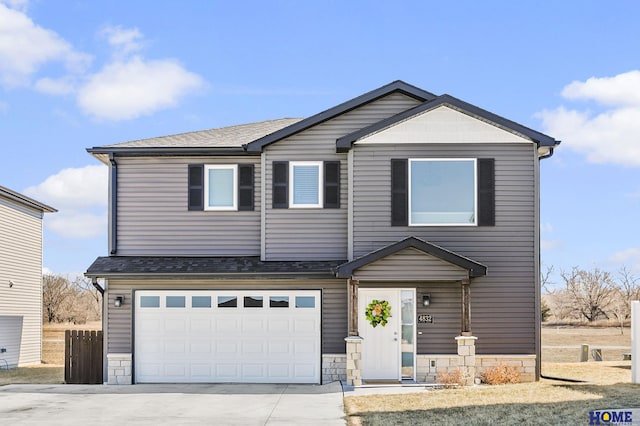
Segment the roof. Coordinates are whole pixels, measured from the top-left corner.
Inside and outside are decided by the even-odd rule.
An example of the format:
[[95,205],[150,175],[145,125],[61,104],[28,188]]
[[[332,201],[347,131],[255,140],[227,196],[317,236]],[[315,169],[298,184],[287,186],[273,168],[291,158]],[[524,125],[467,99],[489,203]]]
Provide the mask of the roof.
[[393,93],[402,93],[421,101],[425,101],[435,99],[436,95],[399,80],[393,82],[317,114],[285,128],[256,140],[246,145],[247,152],[261,152],[264,147],[270,144],[293,135],[328,120]]
[[278,119],[191,132],[119,143],[90,148],[86,150],[97,157],[110,153],[125,153],[134,155],[138,153],[149,153],[173,155],[182,152],[186,154],[194,154],[206,151],[214,152],[225,151],[235,151],[239,153],[244,153],[243,145],[301,121],[301,118],[284,118]]
[[18,203],[25,206],[48,213],[53,213],[58,211],[56,209],[38,201],[19,193],[2,186],[0,186],[0,196],[9,199]]
[[425,102],[415,107],[356,131],[337,139],[336,144],[336,148],[338,152],[345,152],[349,150],[356,141],[364,137],[380,131],[427,111],[431,110],[444,105],[448,106],[494,125],[505,130],[510,131],[528,139],[534,142],[540,147],[556,147],[560,142],[549,136],[512,121],[449,95],[445,94]]
[[109,256],[107,257],[98,257],[86,271],[85,276],[92,278],[194,278],[198,277],[231,279],[238,278],[271,278],[305,276],[303,277],[335,278],[334,269],[345,261],[261,261],[259,257],[175,257],[125,256]]
[[360,268],[407,248],[413,248],[469,271],[469,278],[485,276],[487,272],[487,266],[436,245],[414,237],[409,237],[405,239],[389,245],[346,263],[339,266],[336,271],[336,276],[340,278],[348,278],[352,276],[354,271]]

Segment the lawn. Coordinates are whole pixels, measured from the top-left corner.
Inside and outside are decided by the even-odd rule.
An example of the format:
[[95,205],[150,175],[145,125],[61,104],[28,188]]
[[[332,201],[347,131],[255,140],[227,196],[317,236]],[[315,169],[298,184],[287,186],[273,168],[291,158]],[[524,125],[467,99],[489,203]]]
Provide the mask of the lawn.
[[21,367],[8,370],[4,369],[0,369],[0,386],[10,384],[59,384],[64,383],[64,367],[60,366],[48,366],[44,364],[40,365],[27,367]]
[[[585,383],[572,383],[543,379],[539,382],[496,386],[485,385],[454,389],[425,390],[415,393],[356,396],[345,397],[345,408],[350,425],[431,425],[508,425],[589,424],[589,411],[610,408],[640,408],[640,385],[630,385],[631,371],[631,361],[622,361],[621,353],[631,351],[627,349],[604,349],[615,346],[630,346],[629,329],[622,337],[618,329],[556,328],[543,330],[543,358],[542,373],[546,376],[585,380]],[[582,343],[603,348],[605,362],[563,362],[579,359],[579,347]]]

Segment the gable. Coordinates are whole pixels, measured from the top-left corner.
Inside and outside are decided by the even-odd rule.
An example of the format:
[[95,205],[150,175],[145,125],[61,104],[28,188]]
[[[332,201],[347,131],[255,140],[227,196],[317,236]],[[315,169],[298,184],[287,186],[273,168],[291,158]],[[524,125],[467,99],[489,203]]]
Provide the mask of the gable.
[[469,278],[469,271],[465,269],[414,248],[410,247],[402,250],[354,270],[353,275],[354,279],[369,280],[381,280],[379,281],[391,280],[395,281],[400,280],[457,281]]
[[533,142],[513,132],[505,130],[493,124],[457,110],[445,105],[441,105],[433,109],[428,110],[367,136],[354,143],[359,144],[394,143],[527,143],[532,144]]

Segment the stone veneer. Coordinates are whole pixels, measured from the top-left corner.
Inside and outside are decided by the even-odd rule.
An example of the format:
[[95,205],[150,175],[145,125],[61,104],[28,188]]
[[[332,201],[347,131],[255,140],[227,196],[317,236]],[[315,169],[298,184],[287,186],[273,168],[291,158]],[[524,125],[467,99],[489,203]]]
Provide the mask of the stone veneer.
[[499,365],[514,366],[518,368],[520,372],[520,382],[531,382],[535,381],[536,361],[536,355],[476,355],[476,370],[477,377],[481,376],[485,369]]
[[350,386],[362,386],[362,344],[363,338],[358,336],[351,336],[346,338],[345,337],[346,345],[346,384]]
[[113,354],[107,354],[108,384],[121,385],[132,385],[132,355],[129,353],[115,353]]
[[347,354],[322,354],[322,384],[330,383],[334,381],[346,381],[346,364]]

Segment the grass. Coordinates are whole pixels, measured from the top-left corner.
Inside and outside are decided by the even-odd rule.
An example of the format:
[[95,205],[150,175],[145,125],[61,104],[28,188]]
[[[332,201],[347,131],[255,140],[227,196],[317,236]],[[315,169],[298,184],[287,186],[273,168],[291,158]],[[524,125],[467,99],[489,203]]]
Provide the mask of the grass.
[[64,383],[64,367],[58,366],[36,365],[37,366],[21,367],[8,370],[0,369],[0,386],[10,384],[59,384]]
[[546,376],[579,379],[588,383],[570,383],[543,379],[539,382],[494,386],[477,386],[461,388],[424,391],[417,393],[358,396],[345,397],[345,409],[350,425],[419,425],[423,424],[454,425],[506,425],[589,424],[589,411],[608,408],[640,408],[640,385],[630,384],[631,372],[631,361],[622,361],[621,354],[631,350],[603,349],[604,361],[583,363],[566,361],[577,361],[579,357],[579,346],[584,343],[591,347],[630,346],[629,329],[625,330],[625,335],[620,335],[619,329],[609,328],[566,327],[558,328],[543,328],[543,355],[542,374]]

